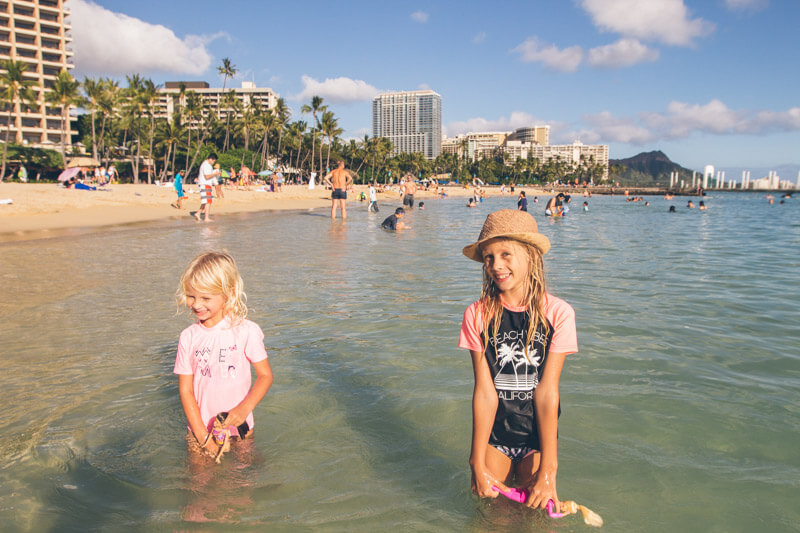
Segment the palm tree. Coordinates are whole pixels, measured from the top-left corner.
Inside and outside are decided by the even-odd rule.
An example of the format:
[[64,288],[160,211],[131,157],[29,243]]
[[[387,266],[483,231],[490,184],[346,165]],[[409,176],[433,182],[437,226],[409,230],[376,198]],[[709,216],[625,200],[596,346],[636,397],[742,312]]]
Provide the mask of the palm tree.
[[[314,168],[314,153],[316,141],[316,130],[318,126],[317,114],[324,111],[328,108],[322,104],[323,98],[319,96],[313,96],[310,105],[304,104],[301,109],[301,113],[312,113],[314,121],[312,125],[312,143],[311,166],[311,171],[313,174]],[[322,172],[321,167],[319,172]]]
[[155,160],[153,152],[153,147],[155,132],[155,112],[154,105],[158,97],[158,90],[159,86],[156,86],[151,79],[146,79],[143,83],[142,89],[139,95],[141,99],[145,112],[150,116],[149,143],[148,155],[154,168],[150,168],[148,172],[148,183],[151,183],[152,175],[155,169]]
[[183,129],[179,120],[179,116],[176,116],[172,122],[166,121],[160,121],[156,133],[158,141],[156,146],[165,150],[164,161],[164,167],[162,171],[162,178],[170,167],[175,171],[175,157],[178,145],[183,135]]
[[187,137],[187,146],[185,166],[184,171],[184,175],[188,175],[190,169],[189,164],[189,153],[192,145],[191,141],[192,133],[202,116],[202,111],[203,107],[201,98],[195,91],[187,91],[186,96],[185,113]]
[[[134,183],[139,183],[139,169],[141,150],[141,117],[145,109],[145,102],[140,96],[144,89],[144,80],[139,74],[127,75],[126,77],[128,84],[124,94],[127,101],[126,112],[130,120],[131,125],[135,125],[136,137],[136,155],[132,162],[133,176]],[[126,143],[123,139],[123,145]]]
[[225,134],[223,146],[223,152],[225,152],[229,149],[230,139],[230,120],[231,114],[236,115],[236,110],[240,107],[240,103],[234,91],[232,89],[226,93],[224,93],[220,103],[220,113],[224,111],[226,119],[225,128]]
[[93,158],[97,159],[96,125],[95,114],[99,107],[99,102],[102,97],[104,86],[103,80],[85,77],[82,86],[86,98],[86,102],[91,115],[92,137],[92,152]]
[[46,101],[52,105],[61,108],[62,115],[61,122],[62,127],[61,138],[62,158],[65,167],[66,165],[66,136],[71,126],[69,118],[69,111],[71,106],[83,104],[79,92],[79,84],[66,69],[62,69],[57,76],[45,97]]
[[283,98],[278,98],[275,106],[272,111],[275,117],[275,126],[278,130],[279,137],[277,151],[277,158],[282,158],[281,153],[283,133],[286,128],[286,125],[291,115],[291,113]]
[[0,171],[0,182],[5,174],[7,150],[11,125],[12,108],[16,116],[15,121],[15,142],[20,145],[23,139],[22,134],[22,123],[21,116],[23,107],[28,107],[37,99],[32,87],[36,84],[33,80],[26,78],[24,74],[28,65],[21,61],[15,61],[10,59],[2,62],[3,71],[0,75],[0,100],[3,106],[7,108],[8,114],[4,147],[2,161],[2,167]]
[[322,131],[324,135],[328,137],[328,151],[326,164],[326,168],[330,168],[330,158],[331,148],[336,138],[343,133],[343,129],[338,127],[338,121],[334,116],[333,112],[327,110],[323,112],[321,121]]
[[226,86],[226,82],[229,77],[232,78],[239,72],[236,66],[232,64],[230,59],[226,57],[222,59],[222,65],[217,68],[218,73],[223,76],[223,86],[222,91],[224,94]]
[[113,119],[118,113],[121,100],[121,94],[117,81],[109,78],[101,81],[103,89],[99,98],[97,104],[102,114],[100,141],[100,156],[106,158],[105,134],[107,120],[108,122],[108,130],[113,131]]

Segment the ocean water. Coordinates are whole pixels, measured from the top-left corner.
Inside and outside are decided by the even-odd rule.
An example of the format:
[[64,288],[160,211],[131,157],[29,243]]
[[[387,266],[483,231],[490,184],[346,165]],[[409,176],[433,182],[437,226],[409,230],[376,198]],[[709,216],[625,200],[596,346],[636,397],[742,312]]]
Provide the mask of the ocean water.
[[[461,256],[461,247],[475,240],[488,211],[515,206],[515,198],[489,198],[476,209],[465,209],[463,199],[431,200],[405,217],[412,229],[394,235],[377,227],[394,206],[384,202],[380,214],[367,214],[366,205],[351,201],[348,221],[331,222],[326,211],[268,212],[219,217],[210,225],[170,220],[0,246],[0,372],[4,402],[0,428],[0,516],[3,531],[249,531],[582,531],[587,528],[577,516],[554,520],[508,501],[479,502],[469,490],[472,373],[469,355],[456,347],[462,312],[479,294],[481,266]],[[562,373],[558,496],[584,504],[604,517],[606,531],[800,531],[800,198],[769,206],[762,194],[713,194],[705,199],[708,211],[686,210],[684,199],[649,198],[651,205],[624,202],[621,196],[589,198],[590,210],[584,213],[576,196],[570,216],[557,221],[543,217],[543,203],[530,204],[541,229],[554,244],[546,259],[549,289],[576,308],[580,353],[569,356]],[[224,248],[236,257],[245,282],[251,318],[262,327],[276,382],[256,411],[256,436],[217,465],[189,460],[173,362],[179,334],[191,319],[176,313],[173,295],[182,269],[199,251]]]

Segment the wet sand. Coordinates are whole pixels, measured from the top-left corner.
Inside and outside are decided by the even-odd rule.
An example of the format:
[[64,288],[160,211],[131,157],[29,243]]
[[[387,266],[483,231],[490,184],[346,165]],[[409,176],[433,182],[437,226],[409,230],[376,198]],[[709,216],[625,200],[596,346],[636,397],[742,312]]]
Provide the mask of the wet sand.
[[[0,242],[51,237],[64,230],[75,228],[95,228],[162,219],[191,217],[199,206],[198,188],[193,185],[185,186],[184,191],[188,198],[184,200],[182,210],[169,205],[175,202],[176,196],[173,187],[142,184],[117,184],[95,191],[64,189],[53,183],[42,184],[0,183],[0,200],[12,198],[13,204],[0,205]],[[313,191],[304,185],[288,185],[280,192],[263,192],[252,186],[249,191],[227,186],[223,191],[224,198],[215,198],[212,205],[212,218],[233,213],[273,210],[325,209],[330,207],[330,191],[318,186]],[[377,195],[380,204],[396,202],[398,206],[402,204],[399,189],[395,188]],[[457,186],[441,188],[450,196],[471,196],[475,190]],[[369,189],[361,184],[348,194],[348,205],[358,204],[359,193]],[[433,191],[418,191],[415,197],[417,201],[435,198]],[[501,194],[498,187],[488,187],[484,189],[487,196],[497,196]]]

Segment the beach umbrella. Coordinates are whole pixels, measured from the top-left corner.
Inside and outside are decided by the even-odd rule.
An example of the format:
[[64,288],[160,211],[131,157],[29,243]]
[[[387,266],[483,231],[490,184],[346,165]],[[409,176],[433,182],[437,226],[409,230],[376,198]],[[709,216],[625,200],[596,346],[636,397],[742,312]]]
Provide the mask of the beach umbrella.
[[270,170],[263,170],[258,173],[259,176],[268,176],[272,175],[273,172]]
[[78,167],[71,167],[73,168],[68,168],[61,172],[58,177],[58,181],[66,181],[77,175],[81,169]]
[[67,167],[95,167],[100,166],[100,162],[91,157],[81,156],[73,158],[68,161]]
[[230,175],[227,171],[223,170],[220,170],[220,173],[221,177],[227,178],[231,176]]

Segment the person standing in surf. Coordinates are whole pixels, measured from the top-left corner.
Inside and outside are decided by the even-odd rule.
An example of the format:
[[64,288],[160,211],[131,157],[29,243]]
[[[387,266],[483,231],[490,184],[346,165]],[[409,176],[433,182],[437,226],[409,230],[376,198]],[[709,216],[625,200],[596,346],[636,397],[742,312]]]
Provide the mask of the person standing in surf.
[[[190,450],[219,458],[222,442],[218,442],[218,435],[212,435],[215,420],[220,414],[222,426],[229,431],[233,441],[245,438],[254,428],[253,411],[272,385],[273,378],[263,341],[264,337],[261,327],[247,319],[246,295],[235,261],[228,253],[208,252],[200,255],[191,262],[182,275],[176,297],[179,308],[186,307],[197,318],[196,322],[184,330],[180,336],[173,373],[178,374],[180,399],[188,424],[187,440]],[[251,388],[251,364],[255,370],[256,380]]]
[[341,209],[342,219],[347,219],[346,201],[347,197],[347,187],[353,182],[353,178],[345,168],[344,161],[340,160],[337,163],[337,168],[327,174],[323,179],[324,183],[332,188],[332,198],[331,218],[335,220],[337,207]]
[[556,488],[558,418],[560,414],[559,381],[566,355],[578,352],[574,311],[569,304],[546,291],[543,258],[550,248],[549,239],[539,233],[535,219],[527,212],[509,209],[491,213],[486,219],[477,242],[463,248],[463,255],[483,264],[483,284],[480,298],[465,310],[458,346],[470,351],[475,381],[472,404],[473,424],[470,459],[472,491],[481,497],[494,498],[511,483],[530,492],[526,505],[543,509],[552,499],[558,512],[560,505]]

